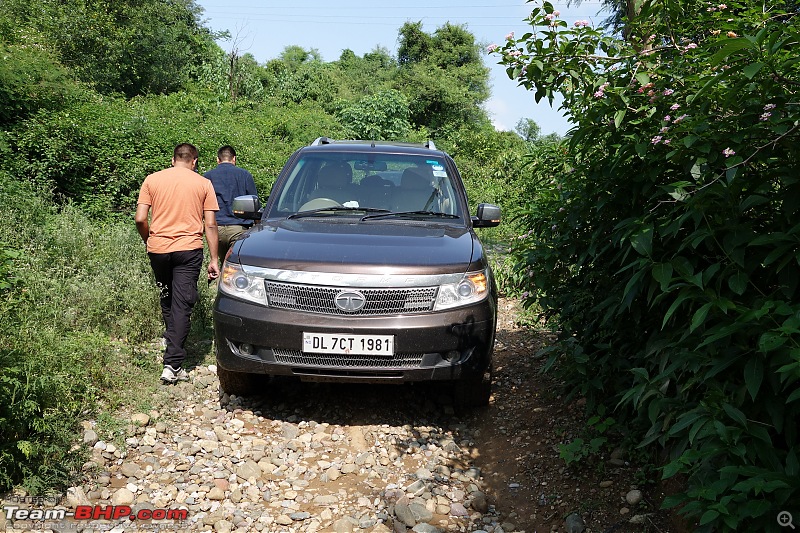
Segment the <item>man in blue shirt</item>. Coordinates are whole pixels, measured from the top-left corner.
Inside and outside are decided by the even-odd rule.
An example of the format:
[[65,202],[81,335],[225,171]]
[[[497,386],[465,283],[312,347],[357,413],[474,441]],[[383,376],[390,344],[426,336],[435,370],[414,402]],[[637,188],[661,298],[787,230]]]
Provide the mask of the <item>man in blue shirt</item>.
[[223,261],[232,245],[249,226],[245,225],[247,221],[234,216],[231,208],[233,199],[238,196],[257,194],[253,176],[246,170],[236,166],[236,152],[232,146],[227,145],[220,147],[217,153],[217,166],[203,174],[212,182],[219,206],[217,217],[219,240],[219,256]]

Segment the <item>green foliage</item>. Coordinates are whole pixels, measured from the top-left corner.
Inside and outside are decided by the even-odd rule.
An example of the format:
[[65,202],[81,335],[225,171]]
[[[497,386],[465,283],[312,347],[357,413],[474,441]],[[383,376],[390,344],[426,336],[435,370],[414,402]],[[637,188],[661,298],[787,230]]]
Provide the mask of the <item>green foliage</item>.
[[56,52],[62,63],[72,69],[81,80],[92,84],[103,94],[122,93],[130,97],[141,94],[169,92],[184,88],[189,81],[190,66],[201,61],[214,47],[212,33],[199,22],[200,10],[192,0],[171,1],[161,0],[146,2],[136,1],[41,0],[34,5],[20,0],[4,0],[3,7],[11,23],[36,32],[43,37],[39,44]]
[[497,49],[511,77],[532,90],[538,100],[561,94],[574,122],[566,152],[557,164],[535,171],[541,189],[522,216],[529,232],[514,244],[520,280],[561,332],[561,350],[551,352],[550,364],[576,393],[586,395],[591,405],[616,405],[616,416],[637,429],[642,446],[657,445],[670,453],[662,474],[667,478],[680,474],[686,481],[685,490],[667,500],[708,531],[772,527],[778,510],[799,496],[797,421],[800,417],[800,316],[797,213],[800,208],[800,108],[796,88],[800,81],[796,47],[800,40],[796,12],[742,0],[722,5],[676,1],[642,4],[638,18],[628,21],[628,42],[607,36],[579,22],[570,29],[547,2],[532,11],[532,32]]
[[475,43],[474,36],[462,26],[446,24],[438,29],[432,36],[422,31],[420,23],[406,23],[400,31],[399,63],[401,67],[395,82],[396,87],[407,95],[411,104],[411,123],[422,126],[439,135],[445,134],[449,131],[460,129],[466,125],[488,123],[488,118],[480,106],[489,96],[489,71],[481,61],[479,46]]
[[359,139],[382,140],[391,140],[402,139],[408,135],[411,129],[409,118],[410,113],[408,99],[401,93],[394,90],[387,90],[371,96],[366,96],[355,102],[343,104],[341,109],[336,114],[339,121],[347,127],[347,137]]
[[605,406],[599,406],[598,413],[589,418],[586,423],[586,437],[576,437],[568,443],[558,445],[559,453],[560,458],[564,460],[567,465],[574,463],[582,463],[589,459],[597,456],[608,447],[609,439],[607,433],[614,428],[616,421],[611,417],[605,416]]
[[82,464],[82,452],[71,450],[78,422],[92,412],[115,374],[112,356],[117,341],[136,343],[156,337],[161,331],[160,317],[156,311],[158,304],[147,261],[131,223],[100,227],[71,207],[60,210],[53,207],[49,196],[3,173],[0,180],[0,218],[16,223],[0,225],[0,242],[5,243],[0,262],[0,433],[0,492],[21,481],[31,491],[39,492],[68,482]]
[[129,101],[107,99],[89,103],[58,113],[41,113],[23,122],[10,133],[11,146],[20,157],[4,162],[13,174],[24,176],[40,186],[52,188],[59,198],[75,200],[83,210],[103,219],[116,212],[128,216],[135,205],[141,183],[146,175],[169,165],[174,146],[181,142],[193,142],[200,150],[200,172],[214,167],[216,150],[223,144],[232,144],[240,154],[239,163],[253,173],[260,193],[265,196],[289,154],[300,144],[306,144],[317,136],[341,134],[333,119],[320,110],[295,108],[256,110],[230,103],[210,101],[201,94],[176,93],[172,95],[145,97]]
[[52,111],[60,109],[87,97],[86,91],[72,79],[71,74],[48,52],[35,46],[24,44],[6,44],[0,41],[0,55],[3,59],[0,63],[0,127],[4,128],[9,126],[14,122],[40,110]]

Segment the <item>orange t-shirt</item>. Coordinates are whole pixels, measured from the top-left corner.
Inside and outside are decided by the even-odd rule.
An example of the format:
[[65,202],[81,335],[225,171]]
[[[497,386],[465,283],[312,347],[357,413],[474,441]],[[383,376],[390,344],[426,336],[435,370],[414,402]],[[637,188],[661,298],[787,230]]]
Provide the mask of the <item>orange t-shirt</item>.
[[204,218],[204,211],[215,211],[219,209],[215,192],[210,180],[191,170],[181,167],[170,167],[147,176],[142,185],[138,199],[138,204],[150,205],[149,237],[146,251],[154,253],[166,253],[199,249],[203,248]]

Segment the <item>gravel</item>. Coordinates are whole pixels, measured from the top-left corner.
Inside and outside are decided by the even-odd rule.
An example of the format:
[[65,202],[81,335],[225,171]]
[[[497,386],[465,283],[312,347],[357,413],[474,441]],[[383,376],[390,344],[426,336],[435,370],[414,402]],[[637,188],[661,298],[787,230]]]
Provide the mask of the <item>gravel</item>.
[[[501,303],[493,397],[489,409],[470,411],[454,408],[447,387],[441,384],[391,385],[306,384],[277,380],[265,384],[264,395],[242,398],[220,393],[215,365],[200,365],[190,371],[190,381],[162,388],[152,400],[153,410],[123,414],[122,431],[111,442],[92,419],[85,421],[78,442],[91,450],[91,459],[83,466],[84,481],[54,498],[56,509],[72,510],[81,505],[130,505],[135,513],[143,509],[186,510],[186,520],[86,520],[54,524],[8,520],[0,514],[0,530],[61,531],[67,526],[74,531],[208,531],[429,533],[442,532],[506,533],[544,531],[638,531],[654,523],[649,497],[631,483],[635,472],[620,449],[612,452],[606,470],[580,470],[589,476],[576,475],[558,456],[557,444],[581,430],[581,401],[565,406],[552,385],[538,374],[535,353],[545,336],[533,338],[514,324],[513,305]],[[43,508],[17,492],[14,504],[22,508]]]

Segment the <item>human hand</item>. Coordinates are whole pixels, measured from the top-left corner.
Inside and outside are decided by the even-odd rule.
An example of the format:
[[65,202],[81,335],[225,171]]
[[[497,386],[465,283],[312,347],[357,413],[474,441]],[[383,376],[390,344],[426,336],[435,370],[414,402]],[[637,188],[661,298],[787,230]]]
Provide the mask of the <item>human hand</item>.
[[209,284],[218,278],[220,274],[219,266],[217,261],[209,261],[208,270],[208,280]]

